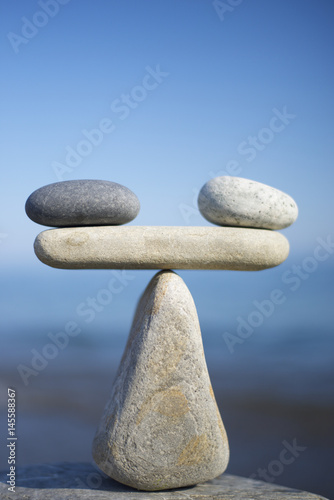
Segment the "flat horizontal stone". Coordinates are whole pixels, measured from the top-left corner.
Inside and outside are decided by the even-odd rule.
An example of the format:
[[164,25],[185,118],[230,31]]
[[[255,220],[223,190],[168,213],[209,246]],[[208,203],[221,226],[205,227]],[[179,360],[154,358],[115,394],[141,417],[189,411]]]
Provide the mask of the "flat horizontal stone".
[[116,225],[128,223],[136,217],[140,208],[139,200],[133,192],[126,187],[114,182],[99,180],[73,180],[69,181],[59,182],[41,187],[32,193],[27,200],[25,208],[29,218],[35,222],[42,225],[59,227],[101,225]]
[[250,227],[268,229],[282,229],[290,225],[296,220],[298,213],[298,209],[296,203],[290,196],[283,192],[268,185],[239,177],[222,176],[211,179],[203,186],[198,197],[198,206],[201,213],[205,219],[215,224],[223,226]]
[[15,493],[8,491],[7,476],[8,470],[0,472],[0,500],[150,500],[189,500],[193,499],[204,500],[327,500],[321,496],[260,481],[225,474],[218,478],[196,486],[173,490],[158,492],[138,491],[117,482],[107,477],[92,465],[88,463],[59,463],[44,465],[35,465],[16,468],[16,482]]
[[221,269],[246,271],[266,269],[279,265],[287,258],[289,251],[289,244],[286,238],[280,233],[264,230],[244,228],[212,227],[119,226],[51,229],[37,235],[34,246],[37,257],[44,263],[52,267],[67,269],[208,269],[217,270]]

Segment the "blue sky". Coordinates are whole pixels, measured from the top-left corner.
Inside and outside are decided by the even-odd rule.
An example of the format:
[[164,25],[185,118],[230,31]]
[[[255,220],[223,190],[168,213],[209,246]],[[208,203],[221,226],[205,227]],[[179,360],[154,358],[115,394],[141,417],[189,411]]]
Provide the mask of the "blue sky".
[[[1,7],[1,58],[4,71],[2,80],[1,147],[2,174],[1,191],[1,267],[6,280],[11,275],[35,273],[35,286],[31,285],[35,303],[45,295],[37,277],[52,283],[74,280],[72,272],[49,270],[36,259],[32,247],[34,238],[44,228],[27,219],[24,210],[25,200],[36,188],[60,180],[54,165],[66,165],[61,179],[104,179],[118,182],[132,189],[140,199],[141,211],[133,225],[210,225],[196,211],[196,193],[211,176],[221,175],[233,164],[240,175],[284,190],[296,200],[300,213],[296,224],[283,231],[292,243],[288,266],[312,254],[317,240],[333,233],[333,132],[334,110],[333,26],[334,6],[330,0],[248,1],[221,2],[219,13],[213,1],[186,0],[60,1],[7,0]],[[81,142],[107,119],[112,131],[104,133],[74,167],[65,162],[67,153],[78,149]],[[94,273],[84,274],[88,288],[96,278]],[[21,301],[30,292],[21,287]],[[272,274],[268,271],[269,288]]]

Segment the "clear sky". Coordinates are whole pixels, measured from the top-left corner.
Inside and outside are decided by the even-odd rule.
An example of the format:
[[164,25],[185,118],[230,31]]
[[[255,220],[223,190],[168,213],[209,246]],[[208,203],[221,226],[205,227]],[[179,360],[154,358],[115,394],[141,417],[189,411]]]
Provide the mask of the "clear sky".
[[[199,316],[208,366],[231,397],[227,407],[240,439],[238,446],[231,445],[232,459],[246,464],[251,447],[263,450],[265,460],[248,473],[278,457],[284,438],[279,416],[290,414],[290,406],[282,413],[276,410],[283,400],[304,405],[290,415],[294,418],[290,437],[307,448],[312,479],[325,488],[331,435],[326,436],[326,419],[318,434],[307,433],[314,414],[315,431],[324,413],[316,414],[317,400],[324,410],[333,400],[334,197],[334,0],[1,0],[0,7],[1,112],[0,253],[0,367],[2,387],[18,388],[20,449],[33,462],[54,462],[57,445],[81,460],[80,419],[71,416],[71,405],[80,411],[86,427],[86,415],[74,394],[80,378],[85,385],[84,398],[93,389],[94,373],[103,373],[105,384],[118,364],[137,302],[155,271],[129,271],[121,292],[105,302],[113,270],[58,270],[43,265],[33,252],[34,238],[45,228],[29,220],[24,209],[26,199],[37,188],[60,180],[95,179],[114,181],[127,186],[140,198],[141,210],[133,225],[210,225],[196,210],[197,191],[213,176],[232,174],[268,184],[290,194],[298,204],[300,214],[295,224],[283,231],[291,246],[289,258],[279,267],[261,272],[179,271],[193,296]],[[263,446],[253,446],[255,433],[244,441],[237,425],[253,427],[262,396],[266,405],[264,435],[270,427],[271,436]],[[48,356],[47,367],[30,376],[28,387],[19,366],[32,367],[37,352],[45,354],[51,346],[57,357]],[[64,333],[70,321],[78,326],[79,334],[69,340],[68,349],[55,348],[54,335]],[[303,458],[286,471],[293,477],[297,468],[307,482]],[[0,390],[0,409],[7,405],[7,392]],[[251,412],[244,417],[243,400],[249,401]],[[77,448],[60,437],[78,439]],[[64,379],[70,394],[58,386]],[[58,432],[49,433],[53,421]]]
[[[201,0],[94,0],[17,0],[1,2],[2,109],[1,114],[1,223],[0,227],[1,267],[5,276],[23,271],[44,273],[53,282],[61,271],[50,271],[36,259],[32,247],[34,238],[44,228],[27,219],[24,209],[25,200],[36,188],[63,179],[104,179],[118,182],[132,189],[140,199],[141,211],[133,225],[210,225],[196,212],[196,194],[203,184],[213,176],[232,173],[277,187],[291,195],[297,202],[300,214],[296,223],[284,232],[292,244],[289,264],[313,254],[317,238],[333,234],[333,132],[334,112],[333,89],[334,5],[331,0],[254,0],[217,2]],[[74,275],[66,271],[67,281]]]

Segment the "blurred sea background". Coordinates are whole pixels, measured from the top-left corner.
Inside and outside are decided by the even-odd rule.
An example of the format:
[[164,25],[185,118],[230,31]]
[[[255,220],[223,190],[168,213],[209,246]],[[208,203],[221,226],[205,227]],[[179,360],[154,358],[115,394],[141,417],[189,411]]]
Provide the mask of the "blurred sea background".
[[[277,268],[259,272],[203,271],[178,271],[193,295],[198,312],[209,373],[230,442],[231,456],[228,473],[256,477],[334,498],[333,466],[334,460],[334,320],[333,141],[334,104],[333,31],[334,9],[332,1],[242,1],[224,11],[219,2],[125,0],[65,3],[23,43],[8,33],[24,36],[27,21],[46,19],[35,14],[43,9],[38,2],[20,0],[2,5],[1,28],[2,37],[1,56],[7,71],[2,83],[1,149],[2,179],[0,187],[1,317],[0,467],[7,470],[7,387],[15,387],[17,402],[17,465],[70,461],[91,461],[91,444],[121,357],[138,299],[155,271],[72,271],[52,269],[39,262],[33,252],[34,237],[44,229],[25,217],[24,201],[37,187],[57,181],[83,178],[112,180],[131,188],[141,200],[141,210],[133,225],[210,225],[196,210],[197,192],[210,177],[227,174],[232,161],[237,175],[268,184],[289,193],[300,207],[297,223],[283,231],[292,246],[288,260]],[[88,137],[82,132],[95,130],[106,116],[116,127],[74,167],[65,161],[67,153]],[[133,99],[149,68],[169,74],[140,101]],[[76,322],[79,331],[64,348],[46,348],[69,322]],[[286,466],[276,464],[286,443],[299,446],[294,461]],[[43,351],[51,356],[35,373],[23,372]],[[277,110],[285,116],[280,133],[269,129]],[[118,279],[120,292],[109,297],[103,292],[112,278]],[[119,103],[130,96],[126,119],[111,106]],[[280,290],[281,304],[269,305],[274,290]],[[241,322],[247,331],[243,338],[238,332]]]

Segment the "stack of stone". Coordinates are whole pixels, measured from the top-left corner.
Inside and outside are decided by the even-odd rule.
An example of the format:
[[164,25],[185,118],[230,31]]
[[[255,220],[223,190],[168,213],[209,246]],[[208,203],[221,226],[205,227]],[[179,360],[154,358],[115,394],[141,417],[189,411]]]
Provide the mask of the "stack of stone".
[[270,268],[283,262],[288,255],[289,245],[284,235],[267,229],[280,229],[292,223],[297,216],[297,206],[289,196],[268,186],[239,178],[221,177],[212,180],[203,186],[199,196],[199,209],[206,219],[223,227],[112,227],[134,219],[139,209],[139,202],[133,193],[121,186],[100,181],[70,181],[47,186],[36,191],[29,197],[26,207],[27,214],[36,222],[54,226],[81,226],[77,227],[64,227],[43,232],[35,240],[35,251],[39,259],[50,266],[68,269],[102,268],[107,269],[162,269],[149,283],[138,304],[127,344],[114,382],[110,400],[106,407],[93,443],[94,462],[110,477],[135,488],[150,491],[188,486],[213,479],[225,471],[229,458],[229,448],[226,434],[211,385],[204,354],[198,317],[193,299],[183,280],[170,269],[217,269],[256,270]]

